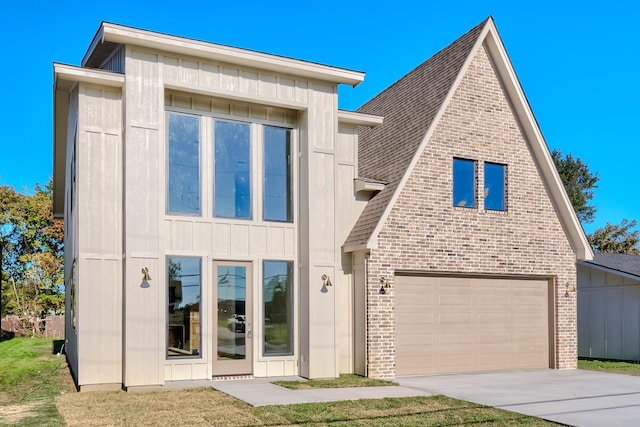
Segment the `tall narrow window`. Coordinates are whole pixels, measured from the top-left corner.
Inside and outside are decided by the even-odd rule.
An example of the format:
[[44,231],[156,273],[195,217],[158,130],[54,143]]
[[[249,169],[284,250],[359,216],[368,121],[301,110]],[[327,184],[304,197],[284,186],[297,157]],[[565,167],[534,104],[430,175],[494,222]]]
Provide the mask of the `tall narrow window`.
[[264,221],[275,221],[292,222],[293,218],[292,211],[292,176],[291,153],[291,130],[283,128],[264,126],[264,158],[263,197]]
[[476,162],[473,160],[454,158],[453,161],[453,206],[461,207],[474,208],[476,205],[476,199],[475,195],[476,189]]
[[216,217],[251,219],[251,165],[250,128],[249,124],[217,121],[214,127],[214,144],[215,148],[214,173],[214,213]]
[[167,296],[168,308],[167,317],[168,321],[167,344],[167,358],[175,358],[189,356],[200,356],[201,342],[200,306],[201,286],[201,263],[200,258],[184,257],[168,257],[167,262],[167,276],[168,292]]
[[199,117],[180,114],[168,113],[168,175],[167,214],[177,214],[200,215],[200,170]]
[[484,163],[484,209],[489,210],[506,211],[506,206],[505,175],[506,167],[505,165],[493,163]]
[[263,266],[263,329],[264,333],[263,346],[263,356],[270,356],[289,355],[293,354],[293,309],[292,305],[293,297],[293,262],[285,261],[264,261]]

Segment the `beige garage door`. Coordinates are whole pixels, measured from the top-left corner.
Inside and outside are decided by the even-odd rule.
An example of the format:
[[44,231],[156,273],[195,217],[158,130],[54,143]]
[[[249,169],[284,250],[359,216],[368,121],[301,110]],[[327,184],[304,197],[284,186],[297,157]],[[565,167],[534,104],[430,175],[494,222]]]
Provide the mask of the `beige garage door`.
[[544,280],[532,280],[407,276],[398,275],[395,279],[396,303],[396,375],[403,375],[524,369],[549,367],[549,311],[548,282]]

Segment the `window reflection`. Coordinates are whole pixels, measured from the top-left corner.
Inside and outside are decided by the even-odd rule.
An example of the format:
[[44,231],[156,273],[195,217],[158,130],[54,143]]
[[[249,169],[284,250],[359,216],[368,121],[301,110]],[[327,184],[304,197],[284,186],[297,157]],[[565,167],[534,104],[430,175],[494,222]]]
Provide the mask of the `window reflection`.
[[167,357],[171,358],[200,355],[200,308],[201,274],[200,259],[187,257],[169,257],[167,271],[168,295],[168,315]]
[[263,323],[264,339],[263,356],[287,355],[293,354],[293,321],[292,316],[293,280],[293,263],[288,261],[263,261],[263,305],[264,318]]
[[288,129],[265,126],[264,131],[264,190],[263,194],[264,206],[264,220],[275,221],[281,221],[292,222],[292,216],[291,144],[290,130]]
[[505,165],[493,163],[484,163],[484,205],[485,209],[502,211],[506,210],[505,195]]
[[250,128],[248,124],[216,121],[214,128],[215,159],[214,164],[214,214],[218,217],[251,219],[251,171]]
[[476,176],[476,162],[472,160],[454,158],[453,163],[453,206],[472,208],[476,206],[475,190]]
[[168,131],[169,135],[168,150],[168,183],[167,212],[171,214],[183,214],[200,215],[200,198],[199,117],[170,113],[168,117]]

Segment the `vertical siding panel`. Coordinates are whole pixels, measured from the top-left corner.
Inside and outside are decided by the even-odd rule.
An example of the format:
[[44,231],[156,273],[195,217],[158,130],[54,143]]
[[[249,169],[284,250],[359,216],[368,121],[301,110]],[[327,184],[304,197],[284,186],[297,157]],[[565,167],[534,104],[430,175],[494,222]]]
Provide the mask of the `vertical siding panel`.
[[126,90],[127,98],[127,106],[132,108],[127,108],[127,115],[129,120],[139,125],[144,125],[157,127],[160,119],[160,114],[158,102],[159,89],[158,82],[158,55],[135,51],[131,53],[132,60],[126,65],[130,68],[127,74]]
[[239,89],[239,69],[237,68],[222,67],[221,72],[221,88],[228,91],[233,92],[237,92]]
[[258,95],[258,73],[242,70],[240,74],[240,92],[244,95],[250,96],[254,96]]
[[278,92],[277,96],[279,100],[290,102],[295,102],[295,81],[290,78],[278,77],[278,86],[277,88]]
[[295,101],[304,104],[306,104],[308,99],[308,82],[303,80],[296,80],[295,83]]
[[163,75],[165,80],[168,82],[175,82],[179,81],[179,59],[172,57],[166,57],[165,55],[164,60]]
[[200,67],[198,62],[184,59],[181,61],[180,72],[180,81],[187,84],[195,86],[198,85],[198,76]]
[[269,74],[261,73],[259,83],[259,95],[264,97],[269,98],[275,99],[277,95],[277,76]]
[[205,63],[201,63],[200,77],[199,81],[201,86],[206,89],[216,89],[221,87],[220,78],[220,73],[218,65],[204,62]]

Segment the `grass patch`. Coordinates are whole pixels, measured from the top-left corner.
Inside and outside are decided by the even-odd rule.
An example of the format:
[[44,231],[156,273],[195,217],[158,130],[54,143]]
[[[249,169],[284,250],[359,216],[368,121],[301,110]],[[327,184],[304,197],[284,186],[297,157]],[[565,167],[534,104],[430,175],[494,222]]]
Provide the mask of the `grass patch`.
[[618,361],[590,360],[578,360],[578,368],[581,369],[599,371],[605,372],[640,376],[640,363],[634,363]]
[[140,394],[128,394],[124,392],[104,392],[69,394],[57,397],[57,404],[66,424],[71,426],[114,425],[138,425],[153,426],[178,425],[249,426],[283,426],[298,425],[321,426],[412,426],[435,425],[443,426],[476,424],[491,425],[538,426],[555,425],[536,418],[441,396],[378,399],[259,407],[255,408],[211,388]]
[[59,349],[60,342],[49,339],[39,338],[24,338],[12,337],[5,340],[0,341],[0,426],[6,425],[29,426],[52,426],[63,425],[62,419],[56,408],[54,398],[65,392],[74,391],[73,384],[69,377],[64,356],[57,356]]
[[353,374],[341,374],[339,378],[331,379],[319,379],[292,381],[274,381],[273,384],[294,390],[302,389],[321,388],[339,388],[362,387],[387,386],[397,386],[397,383],[385,380],[373,379]]

